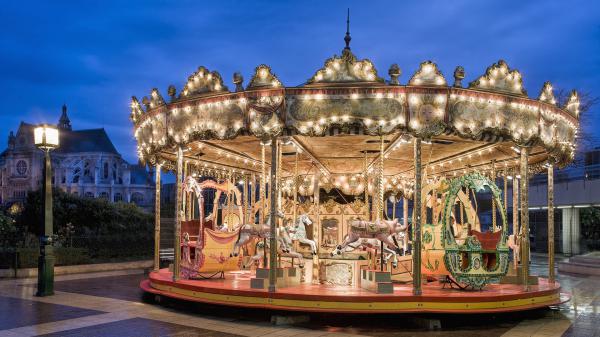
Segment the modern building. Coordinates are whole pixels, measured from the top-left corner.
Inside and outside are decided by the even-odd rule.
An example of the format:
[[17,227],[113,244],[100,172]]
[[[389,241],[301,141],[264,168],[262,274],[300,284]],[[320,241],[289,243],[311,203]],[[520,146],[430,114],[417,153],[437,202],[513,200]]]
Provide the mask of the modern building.
[[[60,132],[60,146],[51,153],[53,170],[53,185],[65,192],[91,198],[104,198],[114,202],[132,202],[148,210],[153,210],[154,202],[154,191],[153,174],[143,166],[128,163],[115,148],[104,128],[81,130],[73,130],[67,112],[67,107],[63,106],[61,115],[57,125]],[[43,179],[43,154],[33,143],[33,133],[34,125],[21,122],[16,133],[10,132],[7,149],[0,154],[0,204],[4,205],[23,201],[29,191],[40,189]]]

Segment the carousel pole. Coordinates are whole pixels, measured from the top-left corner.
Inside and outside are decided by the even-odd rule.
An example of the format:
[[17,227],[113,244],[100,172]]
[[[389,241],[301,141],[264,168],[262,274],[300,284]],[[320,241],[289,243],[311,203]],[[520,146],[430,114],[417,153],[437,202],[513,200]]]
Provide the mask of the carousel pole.
[[277,201],[277,168],[278,142],[275,136],[271,141],[271,170],[270,188],[271,192],[270,205],[270,247],[269,251],[270,255],[269,260],[269,285],[268,292],[276,292],[276,286],[277,250],[276,231],[276,227],[278,212],[276,203]]
[[406,228],[408,228],[408,200],[404,194],[404,191],[403,193],[403,210],[402,214],[403,218],[403,226]]
[[182,200],[183,153],[181,146],[177,148],[176,180],[175,216],[174,246],[173,280],[175,282],[179,280],[180,275],[181,241],[181,225],[183,209]]
[[508,189],[508,185],[506,173],[506,168],[503,172],[503,204],[505,212],[507,208],[508,195],[507,194]]
[[256,175],[252,173],[249,189],[251,190],[250,195],[250,200],[249,223],[254,224],[255,222],[255,214],[251,211],[254,209],[256,193],[256,186],[257,188],[256,179]]
[[[187,207],[187,197],[188,192],[182,190],[182,213],[183,211],[182,221],[186,221],[188,220]],[[188,164],[184,160],[183,165],[183,174],[182,179],[183,181],[188,174]]]
[[243,214],[242,225],[248,223],[248,190],[249,192],[248,184],[248,180],[247,175],[243,175],[243,204],[242,202],[243,211],[242,216]]
[[378,195],[376,215],[375,220],[383,219],[385,218],[381,216],[384,209],[383,205],[384,203],[384,138],[382,134],[380,137],[380,150],[379,161],[378,184]]
[[155,170],[155,233],[154,240],[155,238],[154,247],[154,271],[157,272],[160,267],[160,258],[159,254],[160,248],[160,203],[161,181],[161,165],[156,163]]
[[[497,218],[496,213],[497,205],[495,200],[496,199],[492,197],[492,231],[494,232],[496,231],[497,223]],[[493,159],[491,165],[491,174],[494,185],[496,184],[496,161],[497,160]]]
[[[512,186],[512,206],[513,234],[515,242],[516,243],[519,237],[519,210],[518,206],[519,192],[519,183],[516,175],[516,169],[513,175]],[[514,256],[514,265],[516,271],[518,266],[519,261],[513,251]]]
[[549,277],[549,281],[551,284],[555,282],[554,259],[554,194],[554,180],[553,176],[554,170],[554,165],[549,163],[548,164],[547,172],[548,178],[547,186],[548,210],[548,259],[549,269],[548,273]]
[[[319,184],[320,178],[320,172],[318,168],[314,176],[313,186],[314,194],[313,199],[315,210],[315,220],[313,223],[313,239],[317,245],[317,251],[320,246],[320,237],[319,228],[321,228],[320,213],[320,188]],[[319,255],[313,255],[312,261],[313,265],[312,272],[312,284],[320,284],[319,275]]]
[[298,177],[299,169],[298,162],[299,158],[298,153],[296,150],[295,157],[294,175],[293,182],[293,221],[297,221],[296,220],[298,216],[297,212],[298,196]]
[[417,137],[414,140],[414,163],[415,175],[414,177],[415,181],[413,211],[414,218],[413,231],[413,295],[422,295],[421,282],[421,184],[422,186],[421,177],[422,171],[421,162],[421,139]]
[[[234,196],[233,189],[228,191],[227,192],[227,214],[226,219],[228,220],[227,222],[227,226],[228,230],[230,230],[234,227],[228,222],[232,218],[231,215],[233,211],[233,206]],[[228,182],[234,187],[232,188],[237,188],[235,184],[235,183],[232,171],[230,170],[228,173]]]
[[522,251],[521,250],[522,262],[522,269],[523,283],[525,291],[529,291],[528,279],[529,277],[529,262],[530,258],[529,253],[529,220],[528,197],[528,163],[529,147],[521,147],[520,152],[520,164],[521,186],[521,226],[523,234],[521,245]]
[[368,171],[367,166],[368,168],[367,157],[367,152],[365,149],[364,154],[365,154],[364,161],[364,165],[363,169],[364,173],[364,197],[365,211],[365,215],[369,221],[370,219],[370,209],[369,205],[368,188]]
[[261,143],[261,167],[260,190],[260,194],[259,192],[260,197],[259,202],[261,202],[259,216],[259,220],[260,224],[264,224],[264,215],[266,208],[266,191],[265,193],[266,185],[266,178],[265,147],[266,145],[263,140]]

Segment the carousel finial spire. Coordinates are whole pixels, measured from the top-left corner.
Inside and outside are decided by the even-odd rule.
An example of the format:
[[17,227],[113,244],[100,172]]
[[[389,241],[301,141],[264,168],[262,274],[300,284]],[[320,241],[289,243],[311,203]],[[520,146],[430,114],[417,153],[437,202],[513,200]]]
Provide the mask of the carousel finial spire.
[[347,14],[347,29],[346,34],[344,40],[346,44],[345,48],[343,49],[347,50],[350,50],[349,44],[350,44],[351,39],[349,31],[349,9],[348,7]]

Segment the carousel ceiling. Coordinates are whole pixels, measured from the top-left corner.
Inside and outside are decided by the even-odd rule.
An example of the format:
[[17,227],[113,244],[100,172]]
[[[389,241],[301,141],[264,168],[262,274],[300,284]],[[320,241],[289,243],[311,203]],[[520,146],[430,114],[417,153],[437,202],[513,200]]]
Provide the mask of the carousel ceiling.
[[551,84],[545,83],[537,98],[529,98],[523,88],[521,74],[502,61],[492,65],[481,75],[465,87],[462,82],[465,77],[464,68],[457,67],[451,85],[432,61],[423,62],[405,85],[400,83],[401,68],[394,64],[388,69],[389,79],[383,80],[370,60],[358,60],[347,45],[340,56],[331,57],[304,85],[286,88],[267,65],[259,65],[245,88],[242,75],[237,73],[233,75],[234,90],[230,91],[218,72],[201,67],[189,77],[182,91],[178,94],[173,85],[168,88],[169,99],[165,100],[156,88],[139,102],[136,97],[132,97],[131,112],[140,159],[154,163],[173,163],[178,146],[183,149],[186,161],[203,170],[225,170],[242,175],[261,172],[262,150],[268,166],[271,156],[268,142],[277,137],[282,145],[282,175],[287,178],[297,174],[329,177],[333,184],[344,184],[349,178],[371,172],[380,154],[383,140],[384,174],[389,178],[388,184],[412,176],[413,163],[412,137],[423,139],[422,155],[427,175],[451,175],[473,169],[484,171],[493,169],[509,171],[515,166],[520,147],[530,147],[532,167],[543,165],[547,161],[563,165],[572,161],[579,120],[579,100],[576,92],[572,92],[566,104],[558,107]]

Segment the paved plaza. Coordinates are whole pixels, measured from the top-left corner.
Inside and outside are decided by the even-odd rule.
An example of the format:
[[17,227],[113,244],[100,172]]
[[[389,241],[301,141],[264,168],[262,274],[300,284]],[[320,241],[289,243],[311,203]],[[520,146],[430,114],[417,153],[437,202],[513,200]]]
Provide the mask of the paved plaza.
[[[361,335],[378,336],[554,336],[600,336],[600,329],[598,307],[600,303],[600,277],[590,277],[575,275],[558,275],[564,290],[572,294],[572,301],[555,308],[510,314],[454,315],[384,315],[372,316],[350,315],[311,315],[309,322],[292,325],[273,325],[270,321],[272,315],[287,315],[261,310],[247,310],[171,301],[155,302],[153,297],[145,295],[139,288],[139,283],[145,276],[142,270],[133,271],[57,276],[55,296],[41,298],[35,297],[35,279],[0,280],[0,336],[251,336],[357,336]],[[532,271],[544,274],[547,267],[544,256],[535,256]],[[440,323],[442,329],[430,330],[426,327]]]

